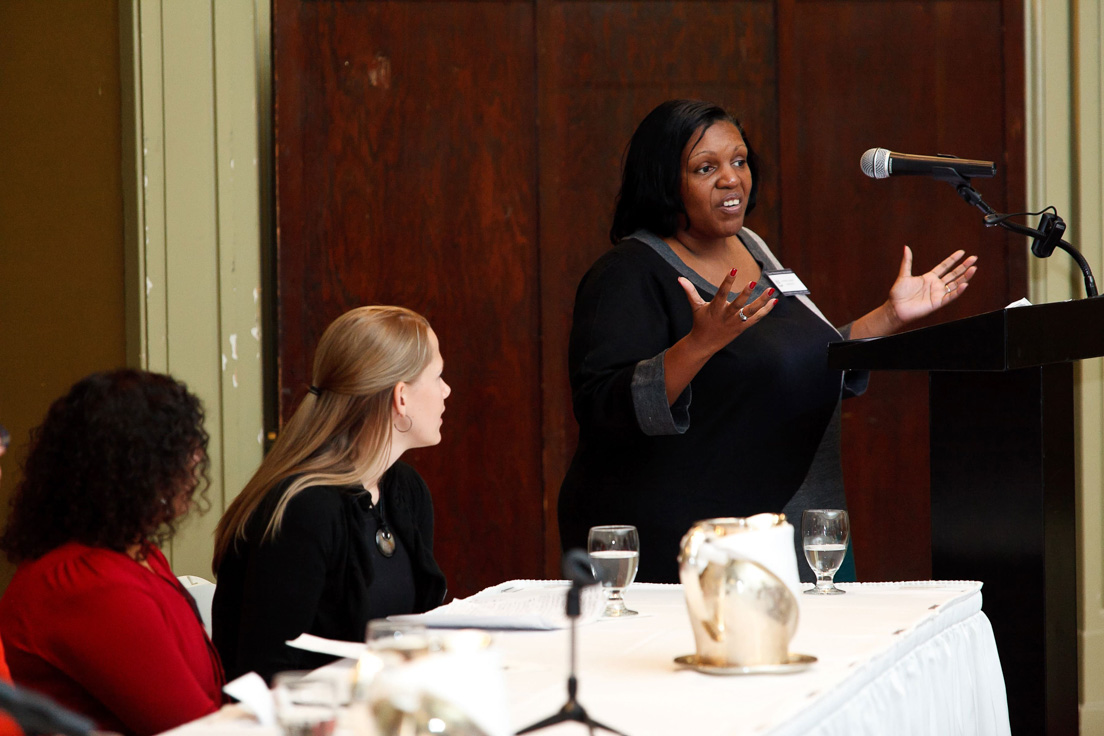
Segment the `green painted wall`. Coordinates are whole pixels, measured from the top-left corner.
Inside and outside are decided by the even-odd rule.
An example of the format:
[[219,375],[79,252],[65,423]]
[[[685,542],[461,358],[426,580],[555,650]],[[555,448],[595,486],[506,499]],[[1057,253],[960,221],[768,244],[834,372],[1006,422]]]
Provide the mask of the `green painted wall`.
[[[210,514],[188,520],[167,551],[177,573],[209,576],[213,526],[260,461],[263,444],[260,242],[264,222],[261,179],[268,176],[268,157],[261,155],[257,136],[267,135],[268,55],[267,0],[0,0],[0,419],[13,433],[13,449],[1,460],[5,475],[0,485],[0,522],[4,522],[31,428],[41,421],[51,401],[89,372],[127,365],[173,373],[199,395],[206,409],[211,464]],[[14,572],[0,554],[0,590]]]
[[[125,364],[123,204],[120,159],[120,88],[118,10],[116,0],[5,0],[0,3],[0,421],[12,432],[12,449],[0,460],[4,473],[0,488],[0,520],[6,521],[9,497],[19,478],[29,430],[41,421],[51,401],[88,373]],[[0,554],[0,586],[5,587],[14,570]]]
[[119,0],[123,81],[123,150],[128,354],[133,365],[169,373],[184,381],[204,401],[211,464],[210,513],[188,519],[166,550],[176,573],[210,577],[214,527],[226,506],[243,487],[260,462],[263,448],[261,293],[260,259],[263,216],[261,179],[268,176],[259,136],[268,123],[267,82],[269,70],[267,5],[261,0]]

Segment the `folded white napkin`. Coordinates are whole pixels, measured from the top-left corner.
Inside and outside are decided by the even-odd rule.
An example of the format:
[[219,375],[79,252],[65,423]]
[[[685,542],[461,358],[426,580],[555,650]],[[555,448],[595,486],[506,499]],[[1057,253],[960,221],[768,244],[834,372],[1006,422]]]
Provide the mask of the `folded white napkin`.
[[365,642],[351,642],[339,640],[333,640],[304,633],[295,639],[286,641],[286,645],[307,651],[321,653],[345,658],[358,659],[367,648]]
[[223,690],[232,697],[240,701],[242,705],[255,716],[262,726],[276,726],[275,703],[272,693],[261,676],[254,672],[250,672],[224,685]]
[[758,563],[774,574],[787,586],[800,602],[802,589],[799,577],[794,542],[794,527],[787,522],[777,525],[772,523],[776,517],[772,514],[760,514],[747,519],[750,528],[739,533],[716,537],[704,543],[697,558],[702,569],[711,561],[723,564],[732,557],[749,560]]

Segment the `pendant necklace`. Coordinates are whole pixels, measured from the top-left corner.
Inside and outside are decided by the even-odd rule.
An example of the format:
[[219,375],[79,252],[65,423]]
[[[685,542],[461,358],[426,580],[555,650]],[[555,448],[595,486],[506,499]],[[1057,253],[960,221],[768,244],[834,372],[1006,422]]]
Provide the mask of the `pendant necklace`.
[[396,545],[394,537],[389,527],[383,518],[381,506],[382,506],[382,493],[378,503],[371,504],[370,508],[377,522],[377,530],[375,534],[375,540],[376,546],[379,551],[384,557],[389,558],[393,556],[395,552]]

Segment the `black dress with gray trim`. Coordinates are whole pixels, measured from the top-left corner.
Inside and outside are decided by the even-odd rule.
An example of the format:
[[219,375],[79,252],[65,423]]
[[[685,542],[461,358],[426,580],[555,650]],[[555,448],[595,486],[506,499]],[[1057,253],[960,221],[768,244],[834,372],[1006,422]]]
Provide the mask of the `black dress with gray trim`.
[[[560,491],[558,515],[563,548],[585,547],[590,526],[615,523],[634,524],[640,532],[641,558],[637,581],[678,582],[677,556],[681,538],[696,520],[725,516],[747,516],[762,512],[783,512],[798,528],[803,508],[846,508],[839,451],[840,399],[864,391],[869,373],[828,370],[827,344],[845,338],[850,326],[836,330],[805,295],[782,297],[768,316],[715,354],[671,406],[667,402],[663,371],[663,353],[692,329],[692,312],[677,277],[686,276],[708,302],[717,289],[685,265],[661,238],[642,230],[604,253],[584,276],[577,291],[569,349],[569,369],[580,442]],[[738,236],[765,271],[782,267],[763,241],[746,227]],[[765,272],[752,298],[773,285]],[[804,579],[814,579],[806,564],[797,565]],[[800,541],[794,540],[801,561]]]

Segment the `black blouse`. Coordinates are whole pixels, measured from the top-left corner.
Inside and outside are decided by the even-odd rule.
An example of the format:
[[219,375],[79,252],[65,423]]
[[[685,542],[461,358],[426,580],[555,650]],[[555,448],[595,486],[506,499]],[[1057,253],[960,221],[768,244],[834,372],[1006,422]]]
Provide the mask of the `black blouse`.
[[433,557],[433,510],[429,492],[420,476],[409,466],[398,461],[379,481],[386,519],[403,551],[388,559],[381,557],[374,540],[376,522],[368,494],[361,488],[312,486],[302,490],[288,503],[279,533],[271,540],[259,541],[288,480],[271,490],[247,524],[247,539],[229,550],[220,565],[213,605],[213,640],[221,655],[228,680],[254,670],[268,680],[279,670],[313,669],[335,658],[288,647],[285,642],[305,633],[338,640],[364,641],[368,619],[395,614],[423,612],[439,605],[445,597],[445,578]]
[[[577,293],[568,354],[574,409],[579,426],[579,444],[560,493],[559,520],[563,548],[585,547],[588,529],[595,524],[633,523],[640,531],[641,557],[638,581],[678,582],[677,556],[682,536],[697,519],[788,511],[800,526],[800,510],[790,503],[800,496],[806,504],[845,508],[839,457],[837,412],[844,376],[826,367],[827,344],[842,337],[805,298],[781,297],[770,315],[715,354],[671,407],[667,404],[663,373],[663,354],[692,328],[692,312],[677,276],[688,276],[706,301],[716,290],[686,266],[656,236],[641,232],[605,253],[584,276]],[[765,245],[745,229],[740,238],[765,269],[776,265]],[[764,272],[758,291],[773,285]]]

